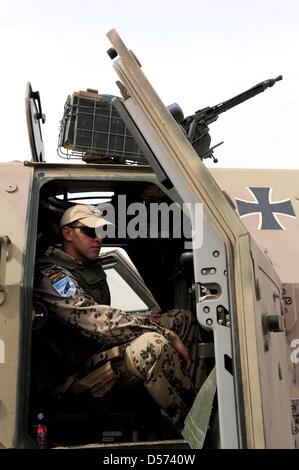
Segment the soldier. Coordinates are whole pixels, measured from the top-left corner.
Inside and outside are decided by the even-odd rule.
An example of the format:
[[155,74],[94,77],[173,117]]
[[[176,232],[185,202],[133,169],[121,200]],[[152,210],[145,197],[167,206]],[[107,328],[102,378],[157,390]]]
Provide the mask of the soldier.
[[[75,375],[73,381],[67,381],[75,393],[89,388],[93,396],[103,396],[113,386],[121,383],[122,377],[127,374],[142,381],[147,390],[154,399],[165,411],[175,425],[180,429],[187,412],[203,379],[204,374],[197,353],[197,346],[200,340],[198,327],[194,323],[190,312],[183,310],[173,310],[162,315],[132,315],[110,306],[110,294],[105,274],[98,257],[102,244],[102,239],[96,235],[96,228],[110,223],[92,206],[75,205],[65,211],[59,224],[63,239],[62,249],[50,247],[42,258],[37,261],[37,273],[35,287],[35,292],[44,302],[51,314],[71,327],[75,327],[81,334],[97,340],[99,347],[106,354],[94,355],[98,359],[90,361],[94,367],[99,359],[100,367],[85,377]],[[116,349],[118,360],[112,360]]]

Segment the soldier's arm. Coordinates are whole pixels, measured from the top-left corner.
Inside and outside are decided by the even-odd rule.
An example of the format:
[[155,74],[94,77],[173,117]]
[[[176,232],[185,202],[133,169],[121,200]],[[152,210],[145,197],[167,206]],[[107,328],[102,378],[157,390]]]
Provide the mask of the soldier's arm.
[[108,342],[114,344],[119,344],[130,341],[135,338],[148,331],[155,331],[168,338],[169,331],[153,322],[149,319],[139,315],[133,316],[122,311],[106,305],[97,304],[78,284],[77,280],[70,272],[63,268],[57,266],[44,269],[39,273],[36,284],[35,291],[42,298],[49,310],[65,321],[93,336],[99,336]]

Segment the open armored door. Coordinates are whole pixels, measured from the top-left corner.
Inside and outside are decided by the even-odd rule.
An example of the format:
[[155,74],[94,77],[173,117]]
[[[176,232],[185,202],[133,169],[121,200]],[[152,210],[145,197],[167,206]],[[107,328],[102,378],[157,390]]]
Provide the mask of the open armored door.
[[[282,325],[281,292],[280,282],[270,263],[256,245],[230,204],[188,141],[186,137],[159,98],[144,75],[134,54],[128,50],[116,32],[112,30],[107,34],[114,48],[108,51],[115,70],[121,79],[120,87],[124,100],[119,100],[119,111],[133,135],[145,141],[149,150],[146,156],[160,181],[170,193],[174,188],[182,203],[188,205],[193,233],[193,255],[195,278],[196,311],[198,320],[202,327],[213,331],[215,352],[220,435],[221,448],[248,448],[293,447],[291,425],[285,336]],[[198,221],[200,211],[195,210],[199,206],[203,208],[202,215]],[[275,397],[275,403],[271,403],[269,396]]]
[[29,138],[32,155],[32,161],[37,162],[45,162],[45,157],[44,148],[41,129],[41,121],[44,125],[46,118],[44,113],[43,115],[41,104],[40,95],[38,91],[34,92],[32,89],[30,82],[28,82],[26,87],[25,100],[25,104],[27,124]]

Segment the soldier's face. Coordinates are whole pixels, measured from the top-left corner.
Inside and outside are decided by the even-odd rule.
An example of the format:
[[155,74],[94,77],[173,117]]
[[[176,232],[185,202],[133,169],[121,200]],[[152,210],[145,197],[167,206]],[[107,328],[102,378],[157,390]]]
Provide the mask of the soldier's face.
[[76,259],[83,260],[93,260],[97,258],[100,252],[102,244],[102,238],[96,236],[95,231],[92,229],[87,228],[83,225],[78,223],[77,227],[67,227],[63,234],[66,241],[71,242],[71,246],[73,255]]

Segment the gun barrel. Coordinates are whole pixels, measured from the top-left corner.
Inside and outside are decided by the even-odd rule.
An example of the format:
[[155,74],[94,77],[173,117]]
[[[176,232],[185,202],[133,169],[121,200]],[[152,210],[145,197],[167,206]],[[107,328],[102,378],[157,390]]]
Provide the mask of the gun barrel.
[[228,100],[218,104],[212,107],[197,111],[192,117],[198,120],[202,119],[208,123],[212,122],[217,119],[218,115],[234,107],[251,98],[264,91],[269,87],[271,87],[278,81],[283,79],[282,75],[280,75],[274,79],[269,79],[259,83],[253,87],[232,98]]

